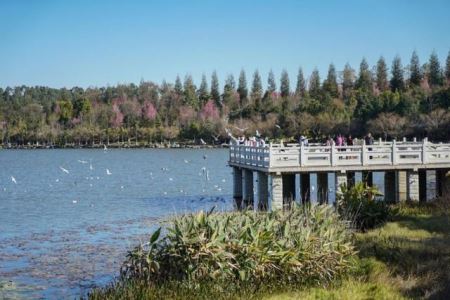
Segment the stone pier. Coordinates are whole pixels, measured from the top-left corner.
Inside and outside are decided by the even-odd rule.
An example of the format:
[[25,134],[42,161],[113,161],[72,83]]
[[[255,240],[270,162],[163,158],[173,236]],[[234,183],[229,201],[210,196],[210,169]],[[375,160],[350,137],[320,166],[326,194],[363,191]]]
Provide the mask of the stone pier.
[[253,175],[253,171],[244,168],[243,173],[243,181],[242,179],[243,185],[243,204],[244,208],[249,208],[254,206],[254,194]]

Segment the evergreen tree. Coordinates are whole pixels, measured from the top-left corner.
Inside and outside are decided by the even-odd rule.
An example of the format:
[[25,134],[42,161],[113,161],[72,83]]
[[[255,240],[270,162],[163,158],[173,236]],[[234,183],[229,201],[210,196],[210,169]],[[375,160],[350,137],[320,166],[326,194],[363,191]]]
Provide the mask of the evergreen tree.
[[252,101],[255,105],[256,109],[259,110],[260,103],[263,95],[263,92],[261,78],[259,73],[258,70],[256,70],[253,75],[253,79],[251,91],[251,99]]
[[342,82],[343,95],[344,99],[348,99],[351,95],[353,90],[355,78],[355,72],[348,63],[347,63],[344,68],[343,75],[343,84]]
[[175,92],[178,96],[182,96],[183,94],[183,88],[181,80],[179,76],[180,75],[177,75],[174,87]]
[[392,71],[392,76],[390,82],[390,86],[392,91],[403,91],[405,86],[404,83],[404,71],[402,65],[401,60],[399,56],[396,56],[393,61],[392,66],[391,73]]
[[299,97],[304,97],[306,92],[306,83],[304,77],[303,72],[301,67],[299,67],[297,78],[296,95],[301,96]]
[[233,99],[236,87],[234,76],[231,73],[227,78],[224,85],[223,99],[224,103],[229,104]]
[[449,83],[450,85],[450,52],[449,50],[448,55],[446,61],[445,76],[448,84]]
[[280,88],[281,96],[284,98],[289,96],[290,92],[290,85],[289,76],[286,70],[283,70],[281,74],[280,84]]
[[184,88],[184,104],[193,107],[194,109],[198,109],[199,108],[199,104],[198,99],[196,93],[196,87],[193,82],[192,76],[190,75],[186,75],[183,88]]
[[411,58],[410,65],[410,84],[413,86],[419,86],[421,82],[422,78],[422,74],[420,65],[419,58],[416,52],[417,51],[414,51]]
[[276,87],[275,77],[273,72],[274,71],[270,70],[268,76],[268,84],[267,91],[270,95],[271,94],[275,92],[277,88]]
[[443,82],[442,77],[442,72],[437,54],[433,50],[433,52],[430,57],[429,63],[429,67],[428,82],[430,86],[437,86],[442,85]]
[[332,63],[329,66],[327,78],[324,82],[323,85],[323,90],[331,96],[331,97],[336,98],[339,96],[338,92],[337,77],[335,67]]
[[211,79],[211,96],[215,103],[217,107],[221,107],[221,100],[219,88],[219,82],[218,77],[216,71],[213,71]]
[[246,77],[245,72],[244,70],[241,70],[239,78],[238,87],[237,91],[239,95],[240,103],[242,104],[247,100],[248,92]]
[[321,89],[320,87],[321,85],[319,72],[317,68],[315,68],[312,73],[309,84],[309,93],[313,98],[317,99],[320,97]]
[[357,88],[363,91],[370,92],[372,91],[372,78],[371,73],[369,69],[369,66],[365,58],[363,58],[360,64],[360,68],[359,75],[357,82]]
[[389,87],[387,76],[387,71],[388,73],[387,66],[385,60],[383,56],[381,56],[378,61],[377,63],[376,70],[376,82],[378,90],[382,92],[387,90]]
[[208,91],[208,85],[207,80],[205,75],[203,73],[200,86],[198,90],[198,97],[200,104],[200,106],[202,106],[208,101],[210,97]]

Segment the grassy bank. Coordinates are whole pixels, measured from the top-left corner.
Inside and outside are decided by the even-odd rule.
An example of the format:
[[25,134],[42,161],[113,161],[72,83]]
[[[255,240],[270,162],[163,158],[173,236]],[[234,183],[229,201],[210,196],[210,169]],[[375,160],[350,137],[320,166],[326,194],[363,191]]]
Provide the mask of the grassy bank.
[[393,299],[426,298],[441,299],[450,297],[450,222],[448,206],[440,204],[436,205],[405,205],[396,207],[390,221],[379,227],[362,233],[355,233],[353,243],[358,251],[349,261],[351,266],[338,276],[333,276],[332,280],[322,280],[299,282],[284,279],[273,281],[244,282],[227,278],[217,281],[203,281],[192,284],[180,283],[179,281],[169,280],[163,284],[150,284],[146,281],[139,280],[121,281],[102,290],[96,290],[90,295],[91,299],[159,299],[163,298],[180,299],[213,299],[245,298],[256,299],[367,299]]

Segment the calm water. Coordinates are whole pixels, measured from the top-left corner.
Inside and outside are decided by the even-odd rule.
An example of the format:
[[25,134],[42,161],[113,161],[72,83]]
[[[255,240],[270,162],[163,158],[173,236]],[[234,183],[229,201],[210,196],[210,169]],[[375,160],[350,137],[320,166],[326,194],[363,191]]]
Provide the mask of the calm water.
[[231,192],[232,194],[231,169],[227,166],[228,150],[107,150],[0,150],[0,287],[0,298],[72,298],[86,293],[93,286],[106,284],[117,274],[126,252],[141,241],[147,239],[148,235],[164,217],[172,214],[211,208],[216,205],[220,210],[232,209]]

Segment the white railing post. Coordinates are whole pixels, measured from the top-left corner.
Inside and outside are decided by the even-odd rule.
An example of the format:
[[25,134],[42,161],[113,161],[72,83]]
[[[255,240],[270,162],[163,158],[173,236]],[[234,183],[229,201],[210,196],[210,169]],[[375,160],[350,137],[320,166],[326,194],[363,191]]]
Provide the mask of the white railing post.
[[300,152],[299,156],[300,166],[305,166],[306,156],[305,158],[304,144],[302,143],[300,143]]
[[392,165],[396,165],[397,163],[397,151],[396,140],[394,139],[392,143]]
[[336,153],[336,148],[334,143],[332,143],[331,146],[330,156],[330,160],[331,166],[335,166],[336,164],[336,158],[337,160]]
[[366,154],[366,147],[365,140],[363,140],[361,148],[361,162],[363,166],[366,164],[366,159],[367,161]]
[[422,162],[423,164],[427,164],[428,163],[427,152],[426,150],[428,141],[426,136],[423,140],[422,145]]

